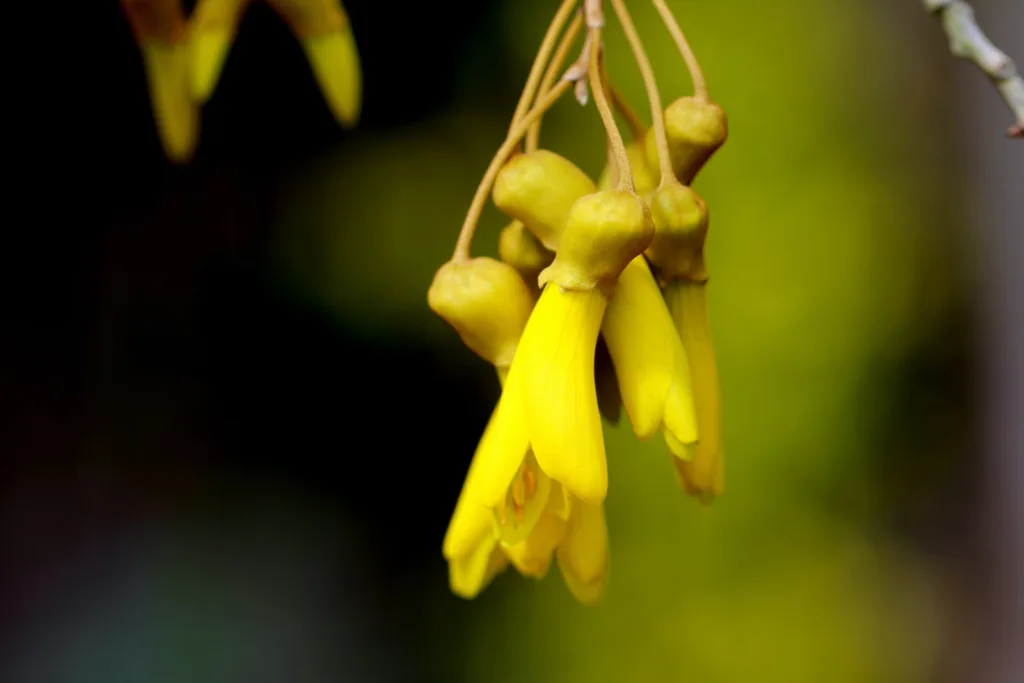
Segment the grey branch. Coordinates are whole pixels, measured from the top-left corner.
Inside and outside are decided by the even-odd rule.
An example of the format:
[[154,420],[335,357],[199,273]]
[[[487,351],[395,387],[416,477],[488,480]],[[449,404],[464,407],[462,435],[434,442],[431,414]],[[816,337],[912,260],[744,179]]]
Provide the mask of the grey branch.
[[1018,73],[1013,61],[990,41],[977,25],[973,10],[968,3],[962,0],[923,0],[926,9],[938,17],[941,21],[948,37],[951,53],[974,62],[991,80],[1015,116],[1017,122],[1007,130],[1008,137],[1024,138],[1024,81]]

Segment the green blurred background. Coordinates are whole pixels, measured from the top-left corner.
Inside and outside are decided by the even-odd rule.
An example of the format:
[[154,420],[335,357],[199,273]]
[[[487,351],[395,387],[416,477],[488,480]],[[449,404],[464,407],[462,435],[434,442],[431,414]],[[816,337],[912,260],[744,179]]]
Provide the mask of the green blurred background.
[[[160,158],[137,53],[116,6],[92,16],[106,51],[87,56],[100,106],[84,154],[68,153],[74,216],[49,217],[65,237],[28,235],[28,266],[41,284],[19,294],[9,334],[3,491],[12,634],[4,659],[12,681],[688,681],[696,683],[841,683],[971,681],[968,651],[977,635],[975,537],[984,489],[976,480],[975,293],[966,175],[951,136],[957,116],[946,104],[953,65],[936,25],[914,2],[678,0],[672,4],[705,69],[713,96],[729,113],[730,139],[694,184],[710,207],[711,314],[724,388],[727,494],[708,509],[681,495],[660,442],[639,443],[621,426],[609,432],[611,575],[602,607],[577,606],[555,573],[539,584],[507,572],[472,603],[450,596],[439,544],[472,450],[498,390],[492,374],[424,304],[434,270],[447,258],[479,177],[501,139],[555,1],[393,5],[348,1],[366,76],[365,115],[355,132],[336,131],[292,38],[264,6],[250,10],[214,100],[207,107],[199,156],[191,168],[171,169]],[[597,114],[566,99],[546,118],[541,142],[597,176],[606,156]],[[686,71],[649,3],[629,2],[666,101],[690,92]],[[610,21],[607,64],[613,81],[649,121],[641,84],[620,30]],[[488,206],[474,252],[493,255],[503,218]]]

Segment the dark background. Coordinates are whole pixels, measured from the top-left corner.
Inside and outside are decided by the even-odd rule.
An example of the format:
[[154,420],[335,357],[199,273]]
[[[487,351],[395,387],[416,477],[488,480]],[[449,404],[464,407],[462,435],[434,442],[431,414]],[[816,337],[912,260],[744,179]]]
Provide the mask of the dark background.
[[[358,325],[280,276],[275,233],[299,178],[327,159],[395,137],[468,101],[482,114],[481,150],[512,111],[539,28],[522,45],[509,41],[500,2],[453,5],[346,2],[359,45],[365,88],[360,126],[340,131],[324,104],[298,44],[272,11],[256,2],[246,15],[217,90],[204,109],[199,153],[189,167],[175,168],[164,159],[152,120],[142,63],[117,3],[44,11],[15,36],[25,43],[11,69],[7,167],[12,176],[0,266],[4,291],[0,361],[0,680],[22,683],[420,681],[480,680],[466,663],[490,634],[508,680],[531,680],[532,667],[574,667],[570,661],[526,655],[527,601],[548,594],[502,579],[471,604],[450,596],[440,543],[472,449],[497,394],[492,370],[450,338],[445,346],[409,330],[375,324],[372,299]],[[857,380],[862,412],[848,417],[849,431],[831,437],[819,460],[851,461],[822,473],[778,452],[781,492],[795,517],[855,518],[858,532],[922,559],[938,587],[912,623],[936,623],[938,646],[916,680],[973,681],[983,667],[973,648],[986,629],[982,605],[1020,596],[985,589],[989,579],[1007,571],[992,559],[1002,528],[985,518],[986,486],[979,457],[979,346],[979,276],[950,256],[963,254],[973,175],[949,140],[954,120],[990,125],[952,110],[944,86],[952,74],[973,85],[976,74],[955,67],[917,7],[884,15],[894,35],[911,26],[907,51],[891,70],[856,54],[856,80],[824,78],[807,58],[816,99],[852,103],[844,165],[875,164],[850,184],[911,174],[914,236],[900,248],[931,260],[912,306],[940,311],[909,340],[895,340]],[[783,89],[766,98],[753,78],[731,88],[752,93],[738,102],[732,167],[739,197],[784,165],[794,192],[758,211],[779,211],[803,201],[799,186],[820,173],[816,142],[799,138],[817,114]],[[752,564],[749,557],[788,559],[799,589],[813,562],[794,551],[804,527],[762,515],[755,500],[756,528],[743,527],[740,507],[718,507],[726,546],[743,550],[721,566]],[[711,611],[728,613],[707,638],[727,643],[762,611],[790,621],[785,601],[733,614],[725,596],[710,595]],[[757,358],[757,343],[737,342],[746,323],[718,319],[725,359]],[[466,175],[453,179],[468,194],[490,151],[453,147],[450,156],[466,159]],[[338,211],[332,229],[345,234],[377,230],[364,213]],[[669,630],[644,622],[654,603],[616,626],[643,634]],[[737,361],[723,367],[735,386],[757,387],[760,380]],[[748,49],[740,42],[734,61],[745,66],[787,56]],[[801,372],[802,351],[770,357],[763,365]],[[758,424],[759,405],[739,400],[732,424]],[[735,496],[767,486],[739,466]],[[739,281],[757,325],[759,280]],[[793,138],[781,161],[758,140]],[[879,575],[907,573],[912,588],[924,583],[907,568],[880,563]],[[693,633],[667,636],[663,657],[683,641],[703,645]],[[864,112],[901,106],[898,126]],[[752,35],[775,30],[750,17],[736,31]],[[800,415],[802,402],[782,391],[782,414]],[[797,123],[770,131],[759,118],[791,116]],[[627,670],[645,660],[631,647],[617,656]],[[798,334],[830,340],[825,319]],[[736,225],[756,252],[758,224]],[[669,523],[664,524],[664,546],[683,547]],[[594,622],[558,605],[584,632]],[[765,594],[789,596],[789,584],[765,584]],[[338,205],[354,200],[355,188],[337,187]],[[800,245],[827,263],[829,246]],[[770,619],[753,640],[772,644]],[[886,263],[864,268],[865,288]],[[710,668],[692,679],[718,683]],[[531,624],[548,620],[537,608]]]

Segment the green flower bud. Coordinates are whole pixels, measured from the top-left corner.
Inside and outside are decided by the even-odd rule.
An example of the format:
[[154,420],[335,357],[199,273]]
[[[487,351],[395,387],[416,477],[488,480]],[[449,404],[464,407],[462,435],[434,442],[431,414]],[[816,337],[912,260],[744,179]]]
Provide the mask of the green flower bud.
[[[676,100],[665,109],[664,118],[672,166],[679,181],[688,185],[712,155],[726,140],[728,131],[725,112],[720,106],[714,103],[692,97],[683,97]],[[646,153],[649,167],[653,170],[658,168],[659,155],[653,129],[646,135]]]
[[650,207],[656,229],[655,236],[646,252],[647,258],[656,269],[662,280],[682,279],[694,282],[705,282],[709,278],[702,254],[708,226],[708,213],[705,202],[689,187],[674,183],[659,187],[653,194]]
[[561,243],[553,263],[540,274],[539,283],[555,282],[564,289],[584,291],[599,288],[609,297],[619,275],[629,262],[644,251],[654,237],[655,227],[648,207],[637,194],[622,190],[605,190],[588,195],[576,202],[569,213]]
[[521,221],[540,241],[546,248],[553,251],[557,249],[570,209],[578,199],[595,191],[596,187],[591,179],[568,159],[547,150],[536,150],[527,154],[520,154],[511,158],[497,175],[492,192],[493,201],[500,210],[512,218]]
[[506,226],[499,235],[498,249],[499,256],[502,261],[514,267],[528,284],[535,288],[537,279],[541,271],[549,265],[554,260],[554,253],[545,248],[535,236],[519,221],[513,221]]
[[506,367],[511,364],[517,346],[534,304],[534,297],[516,271],[510,266],[488,257],[480,257],[465,261],[452,261],[443,265],[437,272],[428,293],[428,306],[452,326],[471,350],[497,367]]

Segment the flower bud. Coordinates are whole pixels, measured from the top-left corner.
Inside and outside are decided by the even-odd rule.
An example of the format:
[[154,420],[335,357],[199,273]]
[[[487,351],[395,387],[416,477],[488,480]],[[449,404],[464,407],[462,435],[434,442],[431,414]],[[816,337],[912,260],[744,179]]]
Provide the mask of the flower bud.
[[[712,155],[727,139],[727,122],[724,110],[717,104],[692,97],[681,97],[667,107],[664,116],[672,166],[679,181],[688,185]],[[653,129],[646,136],[646,153],[651,170],[658,168],[658,151]]]
[[521,221],[540,241],[548,249],[553,251],[557,249],[570,209],[578,199],[595,191],[596,187],[591,179],[568,159],[547,150],[536,150],[529,153],[516,155],[509,160],[497,175],[492,192],[493,201],[500,210],[512,218]]
[[519,221],[512,221],[499,234],[498,251],[500,259],[517,270],[526,282],[534,288],[540,272],[552,262],[555,254],[545,248],[535,236]]
[[428,303],[431,309],[452,326],[470,349],[495,366],[504,367],[510,365],[520,338],[533,307],[534,299],[527,286],[512,267],[491,258],[481,257],[465,261],[452,261],[445,264],[438,270],[428,293]]
[[555,282],[564,289],[586,291],[598,287],[609,297],[619,275],[629,262],[650,245],[655,229],[651,214],[646,204],[636,194],[623,190],[606,190],[585,196],[574,204],[568,216],[562,240],[553,263],[541,273],[539,280],[542,287],[546,282]]
[[678,278],[696,282],[705,282],[708,278],[703,256],[703,250],[708,224],[708,213],[705,202],[688,186],[672,183],[660,187],[653,193],[650,208],[656,228],[655,236],[646,252],[647,258],[656,268],[661,279],[666,281]]

